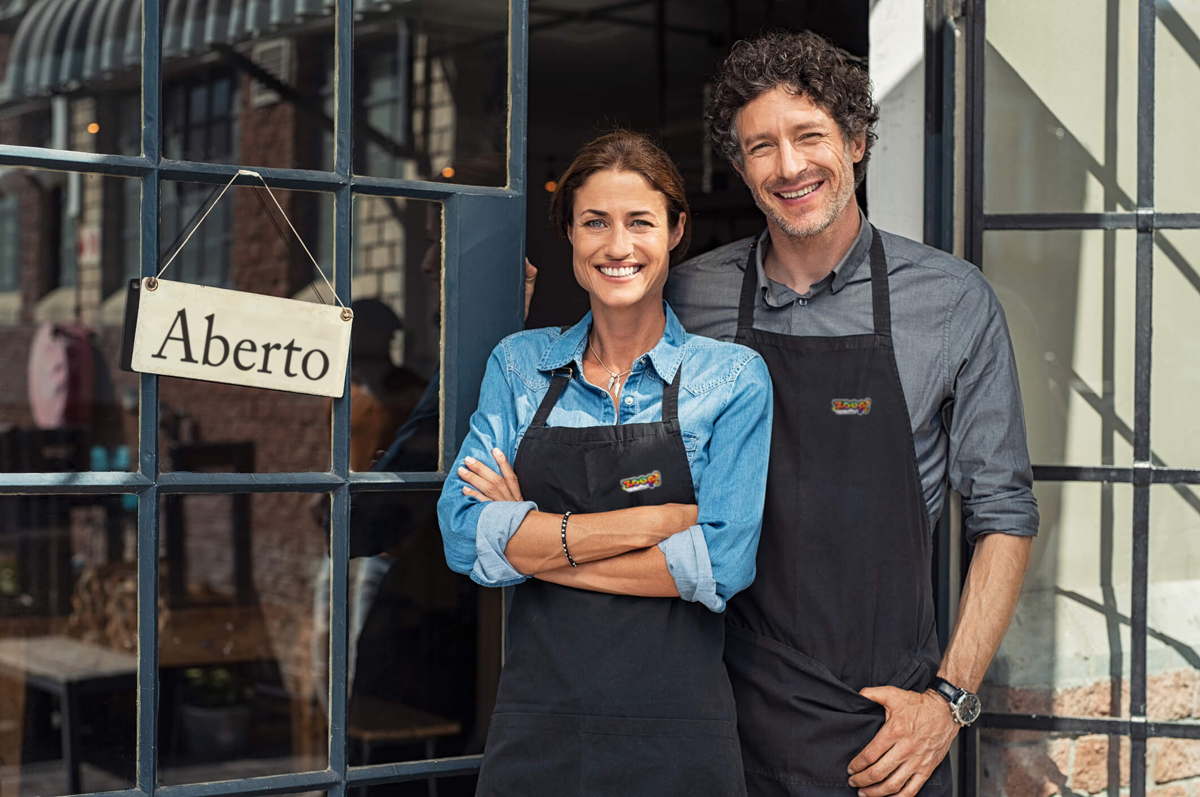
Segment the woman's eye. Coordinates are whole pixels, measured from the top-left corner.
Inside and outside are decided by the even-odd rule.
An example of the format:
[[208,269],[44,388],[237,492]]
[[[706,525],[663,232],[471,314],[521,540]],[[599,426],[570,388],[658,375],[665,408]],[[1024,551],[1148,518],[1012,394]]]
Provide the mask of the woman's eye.
[[603,221],[599,219],[592,219],[584,222],[584,227],[598,228],[603,226]]
[[651,227],[654,225],[647,220],[643,219],[637,219],[632,222],[632,226],[640,226]]

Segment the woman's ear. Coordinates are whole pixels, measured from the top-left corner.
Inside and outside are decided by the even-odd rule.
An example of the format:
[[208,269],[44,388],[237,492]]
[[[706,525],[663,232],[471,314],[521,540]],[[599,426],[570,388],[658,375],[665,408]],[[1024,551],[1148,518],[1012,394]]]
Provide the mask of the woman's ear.
[[566,236],[569,242],[573,245],[573,232],[574,228],[573,219],[569,219],[567,223]]
[[671,232],[669,250],[673,250],[681,241],[685,230],[687,215],[688,214],[681,212],[674,228]]

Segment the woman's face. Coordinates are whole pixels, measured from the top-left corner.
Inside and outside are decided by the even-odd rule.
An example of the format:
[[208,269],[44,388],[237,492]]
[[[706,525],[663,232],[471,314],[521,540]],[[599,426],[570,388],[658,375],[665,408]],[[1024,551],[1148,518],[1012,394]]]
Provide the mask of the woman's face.
[[573,266],[577,281],[590,295],[594,303],[611,307],[630,307],[646,301],[660,302],[667,275],[670,252],[679,242],[683,234],[685,219],[682,213],[674,229],[669,225],[666,197],[637,172],[606,170],[595,173],[576,190],[573,200],[573,219],[568,235],[573,247]]

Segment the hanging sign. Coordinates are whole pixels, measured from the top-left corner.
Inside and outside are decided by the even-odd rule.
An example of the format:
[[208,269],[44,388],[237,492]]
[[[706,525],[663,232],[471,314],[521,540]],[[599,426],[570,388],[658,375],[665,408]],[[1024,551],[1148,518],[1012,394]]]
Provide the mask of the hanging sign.
[[[126,306],[122,354],[122,368],[137,372],[248,386],[337,398],[343,395],[349,354],[353,313],[347,307],[319,304],[147,277],[130,283]],[[166,270],[173,255],[158,273]]]

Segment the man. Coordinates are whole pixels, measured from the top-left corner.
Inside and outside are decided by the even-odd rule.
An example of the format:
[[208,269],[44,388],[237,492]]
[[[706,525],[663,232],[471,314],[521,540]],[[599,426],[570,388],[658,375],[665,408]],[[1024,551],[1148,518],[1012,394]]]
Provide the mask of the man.
[[[829,42],[812,34],[771,33],[735,45],[718,76],[708,111],[715,145],[741,175],[766,218],[766,231],[678,265],[668,283],[667,298],[690,332],[751,345],[765,358],[774,380],[775,412],[766,508],[755,583],[728,604],[726,660],[735,693],[747,783],[750,795],[948,796],[951,786],[946,754],[958,730],[979,715],[976,691],[1011,619],[1038,525],[1015,362],[1002,309],[982,275],[970,264],[910,240],[874,230],[859,210],[854,191],[864,178],[878,114],[865,70]],[[947,482],[963,496],[966,539],[975,546],[957,621],[944,657],[936,639],[931,588],[931,535]]]

